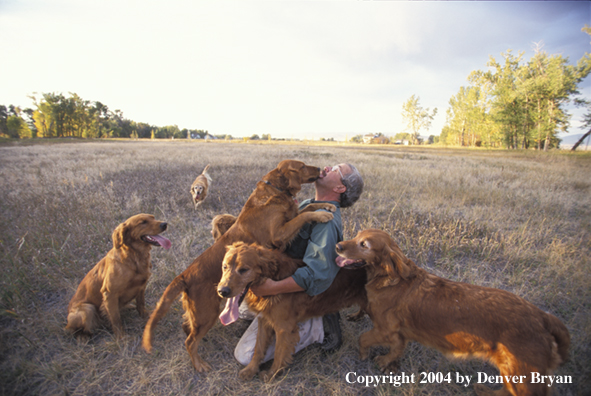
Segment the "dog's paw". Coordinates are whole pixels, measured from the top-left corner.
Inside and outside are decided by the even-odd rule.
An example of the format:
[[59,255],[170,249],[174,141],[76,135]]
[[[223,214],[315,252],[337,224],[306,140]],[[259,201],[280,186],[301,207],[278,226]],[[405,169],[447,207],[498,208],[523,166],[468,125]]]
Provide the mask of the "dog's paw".
[[474,390],[477,395],[480,396],[488,396],[493,395],[496,393],[491,389],[482,384],[475,384],[474,386]]
[[336,212],[336,206],[332,204],[326,204],[323,208],[323,209],[333,213]]
[[382,372],[397,372],[399,368],[398,363],[395,359],[395,361],[391,361],[389,356],[387,355],[380,355],[375,358],[374,361]]
[[360,360],[366,360],[369,356],[369,349],[367,348],[360,348],[359,354],[360,356]]
[[363,319],[365,315],[365,311],[361,309],[359,309],[359,311],[355,313],[349,314],[345,317],[349,321],[358,321]]
[[329,221],[333,219],[334,217],[335,216],[331,213],[327,212],[314,212],[315,216],[315,221],[324,223]]
[[244,381],[249,381],[253,379],[257,372],[257,371],[248,367],[246,367],[240,371],[239,374],[239,378]]
[[272,373],[268,370],[264,370],[266,371],[261,371],[259,374],[259,376],[263,382],[267,383],[271,381],[273,377]]

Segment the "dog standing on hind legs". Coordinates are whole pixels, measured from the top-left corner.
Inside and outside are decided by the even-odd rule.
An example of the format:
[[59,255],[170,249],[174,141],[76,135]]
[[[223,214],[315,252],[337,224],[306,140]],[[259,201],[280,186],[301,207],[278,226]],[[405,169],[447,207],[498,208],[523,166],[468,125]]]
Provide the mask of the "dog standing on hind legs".
[[167,229],[167,223],[155,220],[153,215],[145,214],[139,214],[129,218],[115,229],[112,235],[113,247],[103,259],[83,278],[69,304],[66,330],[79,336],[88,337],[99,323],[99,311],[110,321],[115,335],[119,338],[123,336],[123,330],[120,316],[120,308],[135,299],[137,310],[141,317],[146,317],[147,313],[145,309],[145,290],[147,282],[151,274],[151,246],[159,246],[169,249],[171,244],[168,239],[158,235]]
[[504,379],[518,377],[520,381],[505,380],[502,389],[494,392],[482,384],[475,384],[475,391],[481,395],[548,395],[551,389],[547,383],[533,383],[532,373],[538,373],[543,376],[551,375],[557,367],[568,359],[570,336],[566,327],[558,318],[541,310],[525,300],[507,291],[448,280],[429,273],[407,258],[387,233],[372,229],[359,232],[354,239],[337,243],[336,248],[338,255],[337,264],[344,268],[366,267],[367,271],[366,291],[369,304],[368,311],[374,327],[360,336],[359,341],[361,358],[366,359],[372,346],[380,345],[389,346],[389,354],[378,356],[375,360],[382,370],[395,370],[408,342],[413,340],[441,351],[444,355],[460,358],[478,358],[486,360],[495,365]]
[[190,190],[192,197],[195,209],[204,201],[208,193],[209,188],[212,182],[211,176],[207,172],[210,166],[209,163],[204,169],[200,175],[199,174],[192,184]]
[[[201,340],[209,330],[218,320],[221,298],[215,289],[222,275],[221,265],[226,251],[226,246],[238,241],[250,243],[256,242],[264,246],[282,249],[294,238],[305,223],[312,222],[327,222],[333,218],[333,214],[323,211],[298,213],[298,206],[293,199],[300,190],[303,183],[312,183],[322,176],[320,168],[307,165],[300,161],[284,160],[279,163],[276,168],[263,177],[259,182],[242,209],[235,223],[168,285],[146,325],[143,336],[142,345],[147,352],[151,352],[154,328],[181,293],[185,320],[183,328],[187,334],[185,345],[197,372],[209,371],[212,367],[199,356],[198,347]],[[313,210],[323,209],[333,212],[337,209],[331,204],[317,203]]]

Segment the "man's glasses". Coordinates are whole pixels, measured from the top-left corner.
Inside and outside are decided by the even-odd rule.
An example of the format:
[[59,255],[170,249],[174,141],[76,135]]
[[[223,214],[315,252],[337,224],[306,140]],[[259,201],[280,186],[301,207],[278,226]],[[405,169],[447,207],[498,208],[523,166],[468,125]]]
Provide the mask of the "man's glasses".
[[339,175],[340,175],[341,181],[342,182],[344,178],[341,171],[339,166],[337,165],[338,166],[333,166],[331,170],[332,171],[336,171],[334,170],[338,171]]

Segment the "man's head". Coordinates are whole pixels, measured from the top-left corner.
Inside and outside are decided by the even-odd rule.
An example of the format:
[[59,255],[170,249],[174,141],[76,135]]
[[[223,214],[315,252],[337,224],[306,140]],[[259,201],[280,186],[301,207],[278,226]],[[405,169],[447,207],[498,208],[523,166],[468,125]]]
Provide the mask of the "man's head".
[[342,163],[331,167],[325,167],[321,173],[321,177],[316,182],[317,200],[336,200],[340,202],[340,206],[344,208],[352,206],[359,198],[363,190],[363,180],[358,170],[352,164],[346,163]]

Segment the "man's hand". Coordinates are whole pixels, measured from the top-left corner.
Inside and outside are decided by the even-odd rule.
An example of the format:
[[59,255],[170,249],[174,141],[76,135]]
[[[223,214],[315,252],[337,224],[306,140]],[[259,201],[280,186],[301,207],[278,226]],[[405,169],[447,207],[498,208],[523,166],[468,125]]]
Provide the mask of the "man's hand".
[[269,296],[280,294],[298,292],[304,291],[304,289],[299,286],[292,277],[289,277],[279,281],[275,281],[271,279],[267,278],[264,282],[259,285],[255,286],[251,286],[250,290],[258,297]]

